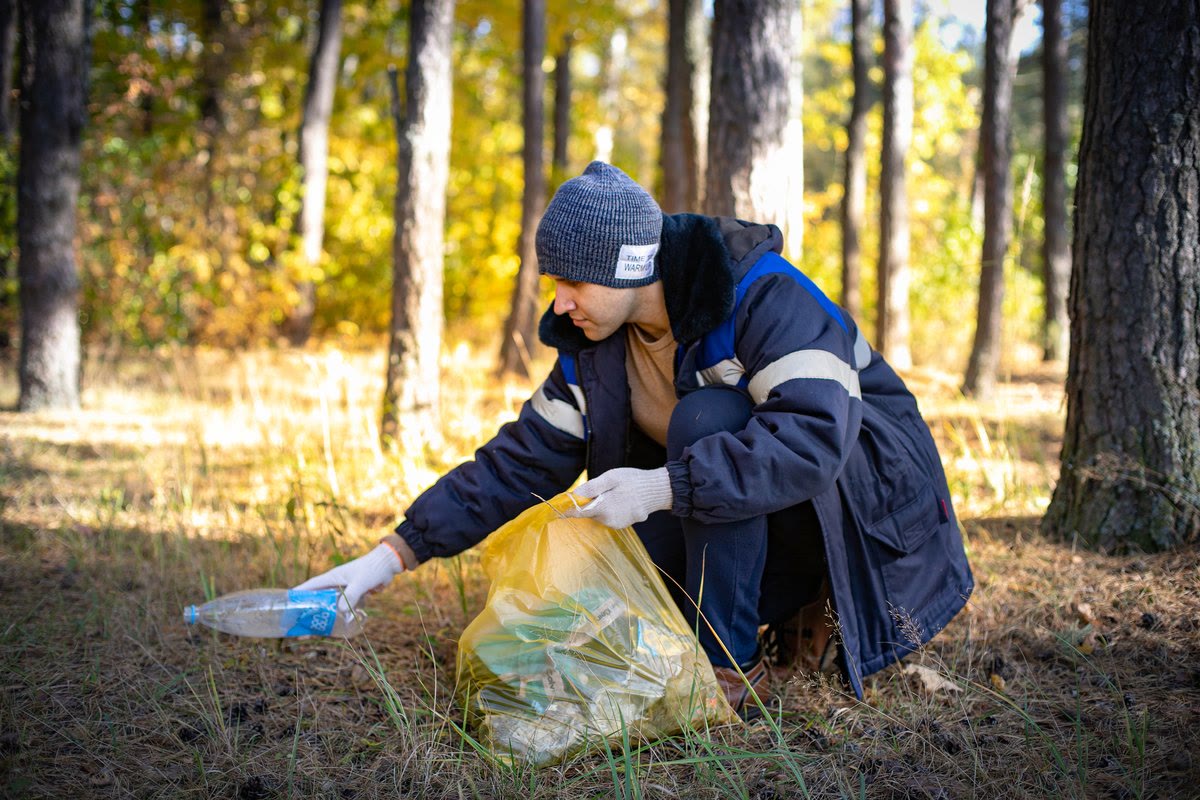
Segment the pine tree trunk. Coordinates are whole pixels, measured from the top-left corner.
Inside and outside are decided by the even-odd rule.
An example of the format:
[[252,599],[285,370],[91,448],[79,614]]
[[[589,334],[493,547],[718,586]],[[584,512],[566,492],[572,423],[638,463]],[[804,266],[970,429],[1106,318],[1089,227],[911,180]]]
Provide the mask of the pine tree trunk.
[[[318,34],[311,58],[300,137],[300,161],[303,177],[299,231],[302,242],[304,266],[309,273],[319,273],[323,243],[324,226],[323,222],[328,172],[328,135],[340,60],[342,0],[321,0]],[[303,345],[311,335],[316,305],[316,287],[312,275],[301,276],[296,286],[298,298],[282,329],[293,345]]]
[[88,56],[84,0],[28,0],[22,4],[22,76],[20,130],[21,145],[18,178],[18,268],[22,329],[19,375],[20,390],[19,407],[22,411],[79,407],[80,329],[78,320],[79,280],[74,238],[80,182],[80,142],[86,119],[86,80]]
[[1069,136],[1067,106],[1067,41],[1064,35],[1064,21],[1062,0],[1043,0],[1043,114],[1045,127],[1043,201],[1045,230],[1043,244],[1043,270],[1045,298],[1043,337],[1044,359],[1059,360],[1066,358],[1069,337],[1069,321],[1067,313],[1067,295],[1069,288],[1071,257],[1068,228],[1066,179],[1065,170]]
[[870,0],[851,0],[851,46],[854,89],[851,114],[847,127],[848,143],[847,147],[842,208],[842,305],[856,320],[862,313],[861,274],[862,269],[861,236],[864,221],[867,180],[865,150],[869,104],[869,71],[873,55],[870,27]]
[[506,323],[500,354],[500,371],[528,377],[531,369],[530,358],[536,347],[536,328],[538,320],[538,270],[535,248],[536,227],[544,209],[546,188],[544,172],[543,143],[544,108],[543,95],[545,78],[542,66],[545,50],[545,0],[524,0],[523,47],[523,117],[524,138],[523,159],[525,180],[522,208],[522,228],[519,242],[520,264],[509,317]]
[[913,34],[912,0],[884,0],[884,53],[883,126],[880,213],[880,256],[878,269],[877,348],[894,367],[903,369],[911,366],[908,296],[911,278],[909,265],[910,235],[907,203],[906,158],[911,141],[913,122],[912,44]]
[[398,131],[398,169],[393,246],[392,318],[381,432],[385,440],[404,441],[407,446],[438,442],[439,386],[439,362],[443,324],[444,227],[451,133],[453,0],[413,0],[409,21],[409,57],[405,75],[404,107],[401,113],[394,72],[392,77],[393,109]]
[[613,159],[615,128],[617,122],[619,89],[625,67],[627,47],[627,34],[623,28],[617,28],[608,39],[601,69],[603,73],[602,85],[598,100],[600,121],[594,132],[594,160],[611,163]]
[[217,145],[224,130],[225,120],[221,105],[221,96],[228,70],[229,53],[225,41],[223,10],[228,0],[201,0],[200,41],[204,48],[198,67],[197,84],[200,119],[197,138],[199,154],[204,167],[205,216],[210,236],[215,240],[223,264],[225,260],[225,238],[218,208],[218,193],[215,187],[217,175]]
[[799,168],[801,154],[788,152],[785,147],[787,126],[790,118],[792,62],[800,5],[789,0],[715,0],[712,34],[712,70],[704,208],[706,213],[762,222],[782,222],[786,217],[789,173]]
[[689,31],[695,16],[702,13],[702,5],[699,0],[668,0],[668,50],[661,148],[663,179],[663,210],[668,213],[690,212],[698,210],[698,188],[699,183],[696,135],[694,115],[695,102],[693,90],[697,61]]
[[555,60],[554,107],[554,143],[551,170],[552,184],[555,188],[567,179],[567,172],[569,168],[569,146],[571,127],[572,84],[571,65],[573,46],[573,35],[567,32],[563,37],[560,51]]
[[962,389],[965,394],[986,398],[993,392],[999,366],[1004,290],[1004,267],[1011,236],[1012,201],[1011,150],[1011,117],[1014,65],[1010,57],[1013,25],[1017,14],[1014,0],[988,0],[985,40],[985,63],[983,109],[981,124],[982,168],[984,179],[984,231],[976,333]]
[[1060,479],[1043,523],[1043,530],[1108,551],[1150,550],[1175,546],[1200,535],[1200,7],[1192,0],[1167,0],[1151,5],[1132,0],[1096,0],[1091,4],[1083,130],[1079,158],[1070,296],[1071,329],[1067,385],[1067,415]]

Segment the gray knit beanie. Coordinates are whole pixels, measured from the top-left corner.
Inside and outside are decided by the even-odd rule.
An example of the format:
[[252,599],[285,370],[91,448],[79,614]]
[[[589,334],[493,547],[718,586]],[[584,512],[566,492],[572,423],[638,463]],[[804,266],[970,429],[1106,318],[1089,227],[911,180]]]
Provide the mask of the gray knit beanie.
[[662,227],[662,212],[650,194],[618,168],[594,160],[581,175],[562,184],[550,202],[538,226],[535,243],[539,272],[566,279],[618,288],[628,288],[650,284],[659,279],[655,263]]

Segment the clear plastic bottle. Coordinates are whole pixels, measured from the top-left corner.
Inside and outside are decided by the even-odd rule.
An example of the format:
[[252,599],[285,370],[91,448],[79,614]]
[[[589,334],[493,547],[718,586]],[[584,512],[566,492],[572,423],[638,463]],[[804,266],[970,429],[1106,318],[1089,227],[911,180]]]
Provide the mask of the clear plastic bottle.
[[340,593],[338,589],[303,591],[284,589],[251,589],[228,594],[203,604],[184,608],[184,621],[188,624],[199,623],[227,633],[249,637],[276,638],[312,635],[339,637],[350,637],[362,632],[366,614],[360,608],[351,611],[339,610],[338,603]]

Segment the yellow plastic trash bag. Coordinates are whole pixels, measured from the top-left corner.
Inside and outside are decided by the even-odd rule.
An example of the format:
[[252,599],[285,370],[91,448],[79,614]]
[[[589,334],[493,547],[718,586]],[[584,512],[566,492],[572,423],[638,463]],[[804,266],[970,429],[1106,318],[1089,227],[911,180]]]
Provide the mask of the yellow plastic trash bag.
[[459,695],[474,733],[498,758],[526,760],[538,765],[555,762],[608,739],[620,739],[626,727],[631,739],[651,740],[710,723],[723,723],[735,719],[708,661],[633,529],[614,530],[590,519],[564,518],[561,513],[572,505],[569,493],[535,506],[491,535],[483,547],[483,566],[491,582],[486,608],[465,628],[459,643],[457,670]]

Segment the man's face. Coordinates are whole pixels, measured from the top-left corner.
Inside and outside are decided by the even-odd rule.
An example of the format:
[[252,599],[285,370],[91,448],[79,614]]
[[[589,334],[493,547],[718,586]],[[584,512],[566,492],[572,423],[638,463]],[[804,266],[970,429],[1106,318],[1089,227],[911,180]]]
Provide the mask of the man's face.
[[587,283],[571,281],[551,276],[555,285],[555,297],[553,309],[556,314],[568,314],[574,323],[590,341],[600,341],[611,335],[631,318],[638,294],[630,289],[622,289]]

